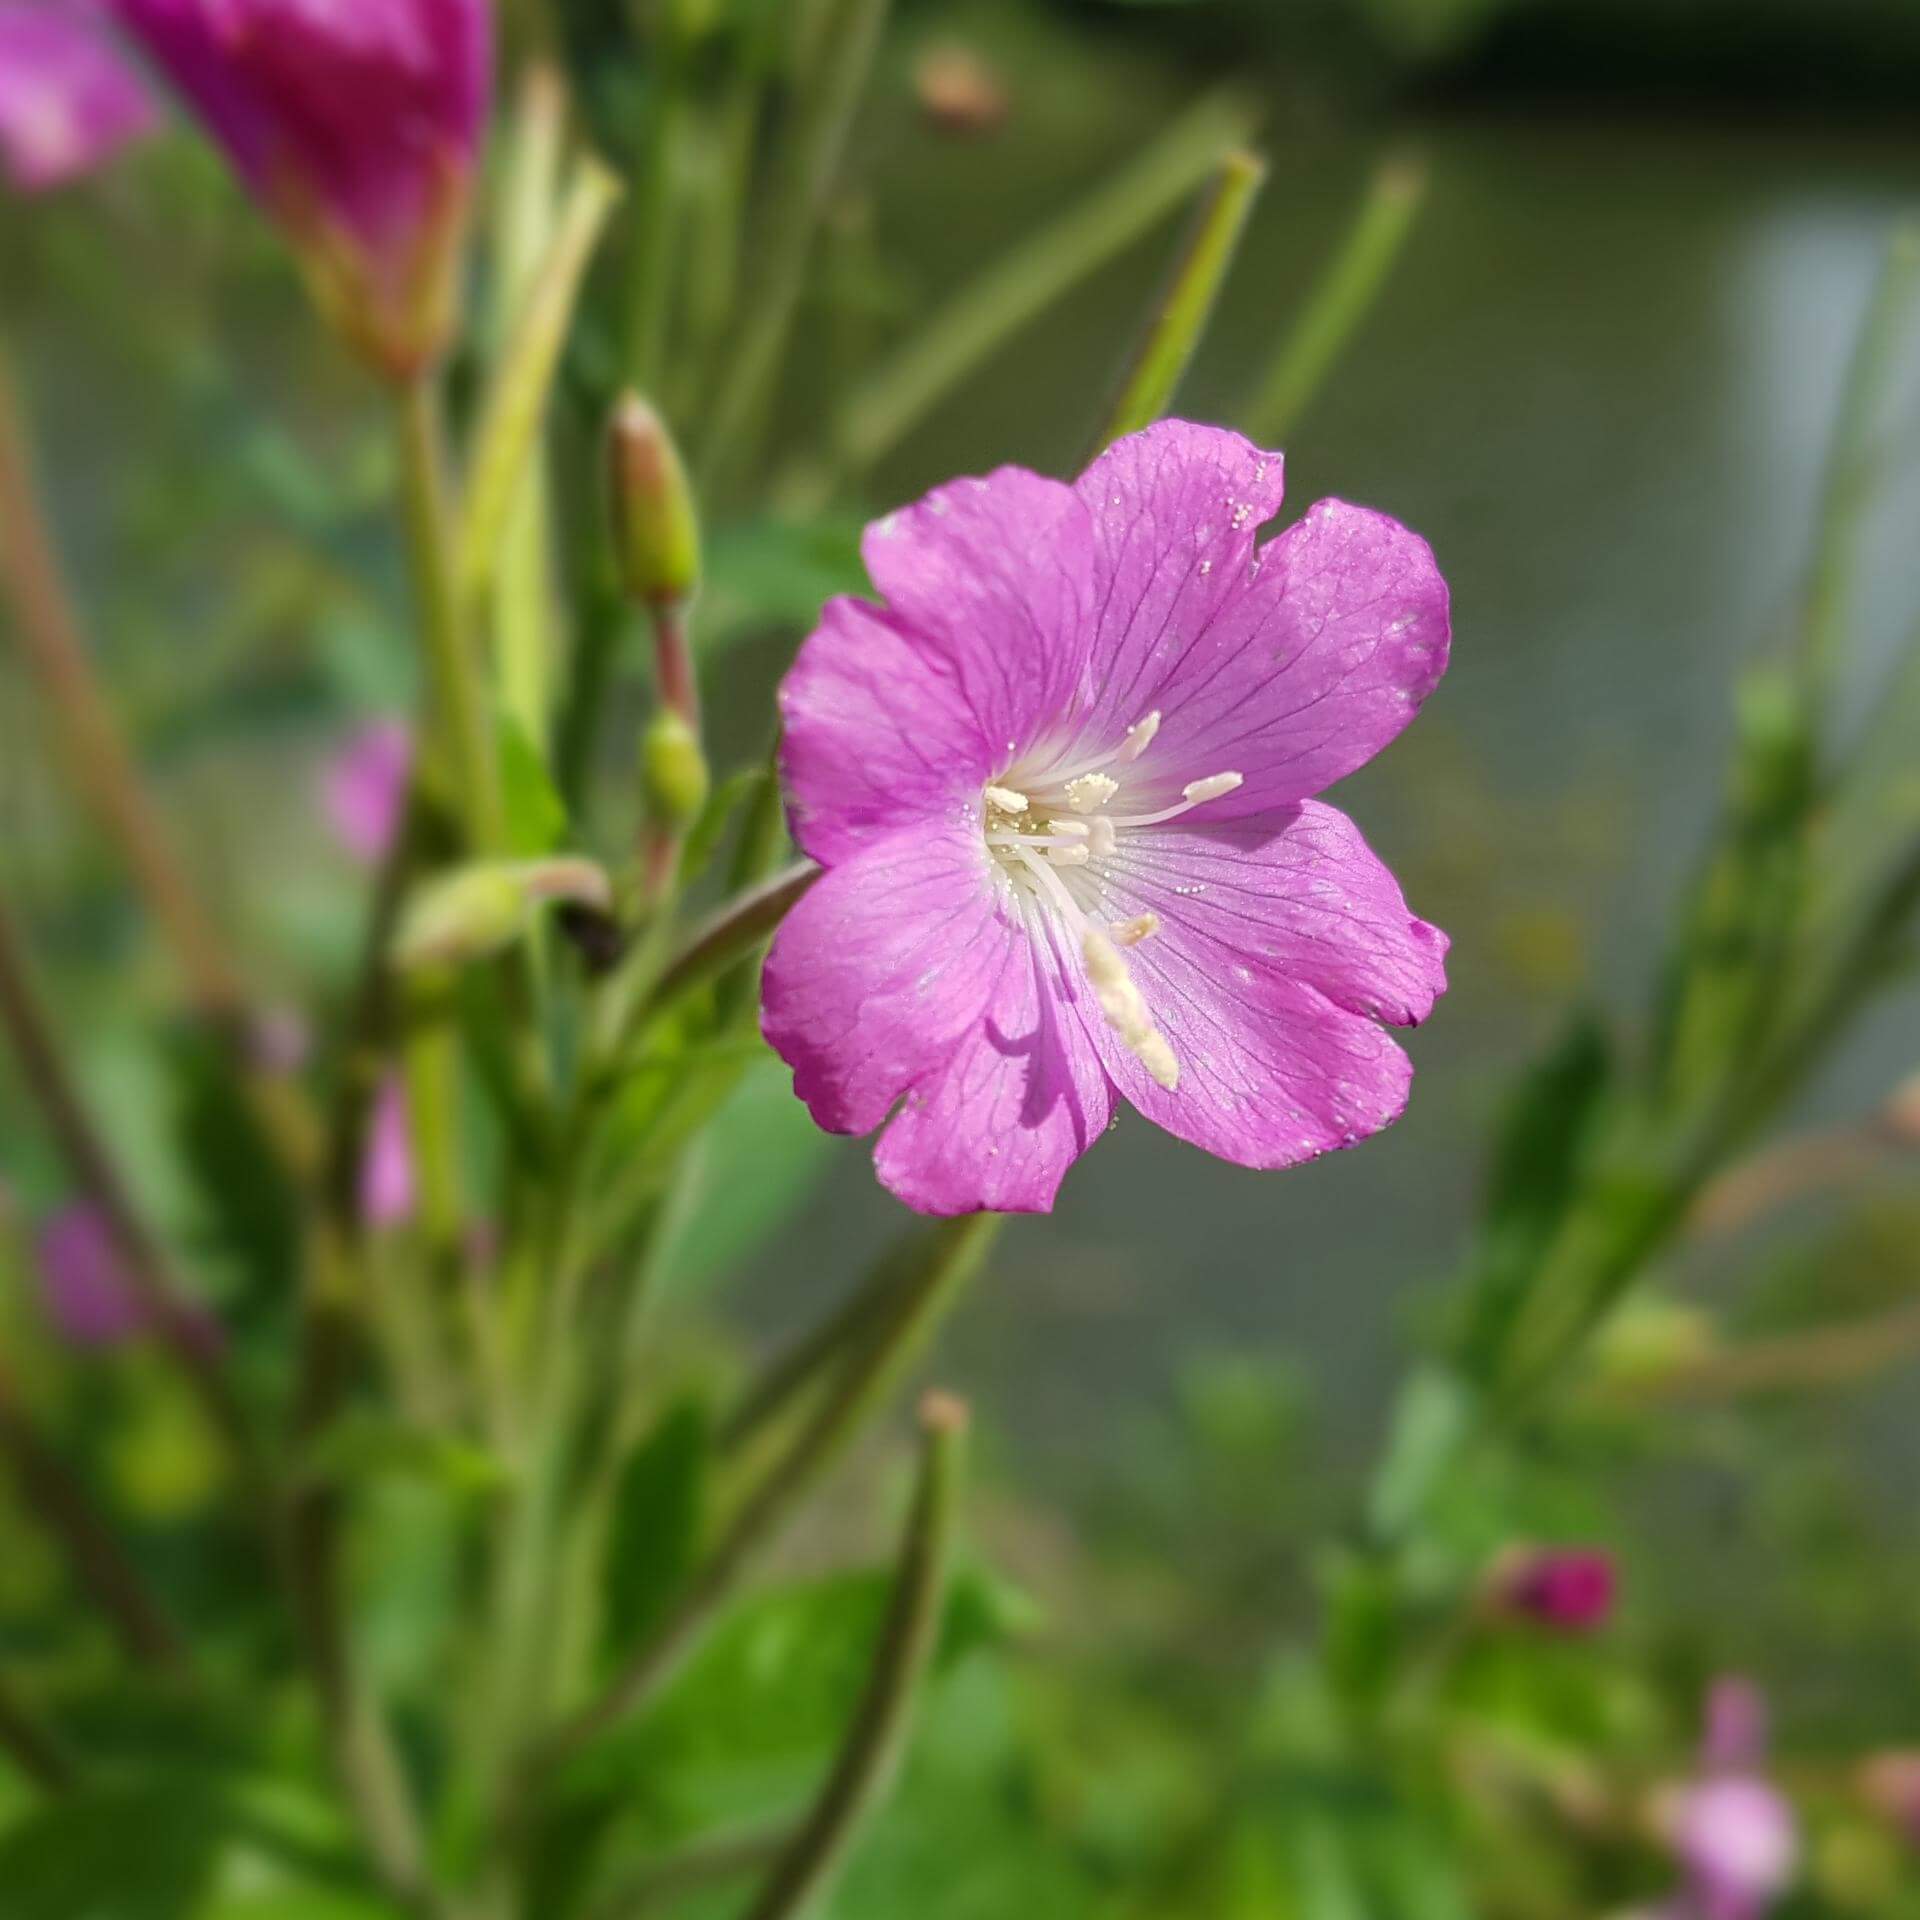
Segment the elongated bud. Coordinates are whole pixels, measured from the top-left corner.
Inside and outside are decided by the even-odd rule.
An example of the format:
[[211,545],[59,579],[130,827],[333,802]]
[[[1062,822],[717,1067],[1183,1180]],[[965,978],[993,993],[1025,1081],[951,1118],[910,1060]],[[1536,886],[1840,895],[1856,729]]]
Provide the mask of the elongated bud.
[[542,902],[574,903],[605,910],[613,894],[605,872],[594,862],[572,856],[533,861],[472,863],[432,879],[414,895],[403,917],[393,948],[394,963],[402,969],[457,966],[485,957],[519,937]]
[[648,814],[655,822],[678,833],[690,826],[704,810],[710,791],[709,769],[696,732],[677,710],[662,707],[651,719],[642,740],[642,779]]
[[698,584],[700,571],[699,525],[691,487],[676,445],[658,413],[635,392],[623,397],[614,414],[610,436],[610,476],[615,545],[625,589],[631,598],[657,608],[678,606],[690,597]]

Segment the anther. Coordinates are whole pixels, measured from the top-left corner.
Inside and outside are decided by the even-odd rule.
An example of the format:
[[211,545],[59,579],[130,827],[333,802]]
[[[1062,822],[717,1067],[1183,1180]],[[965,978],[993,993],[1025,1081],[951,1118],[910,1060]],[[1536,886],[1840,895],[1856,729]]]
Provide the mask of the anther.
[[1243,785],[1244,776],[1238,772],[1228,771],[1190,783],[1183,789],[1184,797],[1189,804],[1196,805],[1219,798]]
[[1118,751],[1118,758],[1128,761],[1136,759],[1145,751],[1157,732],[1161,721],[1161,713],[1155,710],[1127,730],[1124,740]]
[[1107,929],[1108,936],[1117,948],[1126,948],[1134,946],[1157,933],[1161,924],[1159,916],[1149,911],[1128,920],[1110,924]]
[[1087,824],[1089,829],[1088,844],[1090,853],[1095,856],[1105,857],[1115,852],[1117,845],[1117,831],[1113,821],[1105,815],[1097,815]]
[[1064,867],[1088,865],[1090,857],[1088,848],[1084,843],[1074,842],[1064,845],[1052,845],[1047,848],[1047,857],[1053,864]]
[[1013,789],[996,786],[987,786],[984,796],[990,808],[1016,817],[1025,814],[1030,806],[1026,796]]

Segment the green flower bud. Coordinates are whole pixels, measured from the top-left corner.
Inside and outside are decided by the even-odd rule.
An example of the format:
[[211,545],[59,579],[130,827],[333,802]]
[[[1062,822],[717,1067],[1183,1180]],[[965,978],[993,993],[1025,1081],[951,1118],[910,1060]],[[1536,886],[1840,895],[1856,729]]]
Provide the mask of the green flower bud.
[[709,770],[696,732],[679,712],[663,707],[651,720],[642,739],[641,764],[643,787],[649,817],[677,833],[691,825],[705,809],[710,790]]
[[541,902],[572,902],[604,910],[611,904],[611,887],[603,870],[594,862],[572,856],[539,860],[473,863],[432,878],[413,895],[403,916],[391,953],[395,964],[403,970],[464,965],[500,950],[522,934]]
[[700,535],[692,490],[675,443],[657,412],[636,393],[628,393],[616,408],[610,432],[610,477],[615,546],[625,590],[632,598],[657,607],[677,606],[692,595],[700,575]]

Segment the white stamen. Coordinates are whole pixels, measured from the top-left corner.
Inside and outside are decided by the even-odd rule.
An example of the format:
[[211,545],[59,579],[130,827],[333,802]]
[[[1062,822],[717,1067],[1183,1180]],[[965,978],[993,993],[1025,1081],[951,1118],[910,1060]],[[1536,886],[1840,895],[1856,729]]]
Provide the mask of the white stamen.
[[1114,825],[1121,827],[1143,827],[1161,824],[1181,816],[1193,808],[1231,792],[1243,784],[1243,774],[1228,771],[1190,783],[1183,789],[1184,801],[1149,814],[1114,817]]
[[1068,781],[1063,788],[1069,805],[1074,812],[1084,814],[1093,812],[1113,797],[1119,791],[1119,783],[1109,776],[1096,772],[1088,772]]
[[1161,723],[1161,713],[1155,709],[1128,730],[1116,757],[1126,761],[1135,760],[1144,752],[1155,736]]
[[990,808],[1018,817],[1029,810],[1029,802],[1026,796],[1015,790],[998,786],[988,786],[985,790],[985,798]]
[[1104,934],[1090,926],[1083,935],[1083,954],[1097,1003],[1110,1026],[1161,1087],[1170,1092],[1177,1087],[1180,1066],[1168,1042],[1154,1027],[1144,1001],[1118,950]]
[[1064,844],[1051,844],[1047,850],[1047,857],[1057,866],[1084,866],[1089,863],[1090,855],[1087,845],[1077,842],[1071,842]]
[[1194,806],[1223,796],[1233,791],[1243,784],[1244,776],[1238,772],[1228,771],[1189,784],[1183,789],[1186,800]]
[[1092,823],[1076,819],[1054,818],[1049,822],[1048,830],[1052,835],[1081,840],[1087,839],[1093,831]]
[[1088,842],[1090,853],[1099,857],[1105,857],[1114,853],[1117,847],[1117,832],[1113,821],[1105,815],[1097,815],[1089,823],[1089,837]]
[[1107,929],[1108,936],[1117,947],[1126,948],[1134,946],[1158,932],[1161,924],[1159,916],[1150,911],[1123,922],[1111,923]]

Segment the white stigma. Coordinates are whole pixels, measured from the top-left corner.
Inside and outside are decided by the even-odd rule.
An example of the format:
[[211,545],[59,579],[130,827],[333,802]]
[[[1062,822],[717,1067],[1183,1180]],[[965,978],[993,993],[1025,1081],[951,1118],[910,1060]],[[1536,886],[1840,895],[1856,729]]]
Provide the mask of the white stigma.
[[1157,1084],[1170,1093],[1178,1087],[1179,1063],[1166,1039],[1153,1025],[1144,1000],[1119,951],[1105,934],[1089,926],[1083,937],[1083,954],[1094,993],[1104,1018]]
[[1092,814],[1119,791],[1119,782],[1103,773],[1089,772],[1066,782],[1063,790],[1070,808],[1077,814]]
[[1025,814],[1029,808],[1029,801],[1025,795],[1015,790],[999,786],[989,786],[985,789],[984,798],[991,809],[1017,817]]

